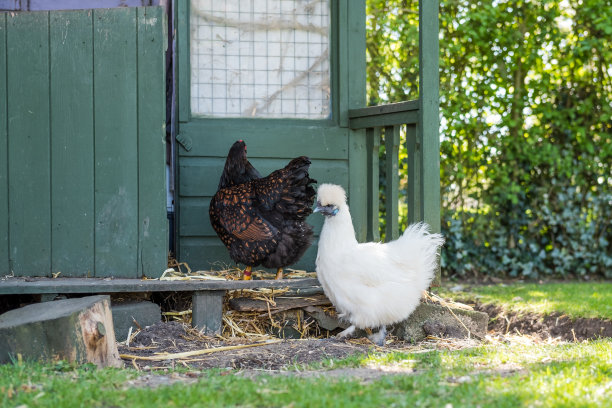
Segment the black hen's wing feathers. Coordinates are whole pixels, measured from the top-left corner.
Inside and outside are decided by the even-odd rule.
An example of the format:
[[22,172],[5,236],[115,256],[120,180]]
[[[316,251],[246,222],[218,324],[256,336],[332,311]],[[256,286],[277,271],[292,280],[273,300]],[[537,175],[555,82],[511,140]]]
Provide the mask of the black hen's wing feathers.
[[311,184],[317,182],[308,176],[309,158],[299,157],[290,162],[285,168],[275,171],[266,177],[252,180],[241,184],[220,189],[212,200],[209,212],[211,221],[215,230],[230,252],[230,256],[237,262],[255,266],[263,263],[267,267],[282,267],[297,261],[308,247],[312,238],[312,227],[304,222],[312,210],[315,192]]
[[288,165],[281,169],[275,171],[265,178],[254,180],[254,191],[259,209],[264,212],[275,212],[283,216],[284,219],[291,219],[304,220],[308,215],[312,213],[312,206],[314,202],[315,191],[311,184],[316,183],[316,180],[309,178],[308,169],[311,162],[307,157],[302,156],[292,160]]

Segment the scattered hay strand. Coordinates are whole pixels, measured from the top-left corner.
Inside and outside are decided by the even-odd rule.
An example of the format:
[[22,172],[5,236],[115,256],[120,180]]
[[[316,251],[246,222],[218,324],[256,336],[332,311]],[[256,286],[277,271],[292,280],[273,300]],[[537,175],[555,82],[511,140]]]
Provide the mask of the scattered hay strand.
[[174,360],[187,358],[189,357],[217,352],[263,346],[280,342],[283,340],[277,339],[275,340],[270,340],[263,342],[232,346],[227,346],[212,348],[191,351],[178,353],[158,353],[154,356],[141,356],[129,354],[120,354],[120,357],[125,359],[140,360],[157,361]]

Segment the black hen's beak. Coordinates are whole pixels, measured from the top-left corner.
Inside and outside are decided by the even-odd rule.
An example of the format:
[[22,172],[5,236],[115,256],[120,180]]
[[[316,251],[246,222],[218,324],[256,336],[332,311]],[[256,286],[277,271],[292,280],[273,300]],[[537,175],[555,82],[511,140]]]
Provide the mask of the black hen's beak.
[[314,210],[315,214],[317,211],[326,216],[335,216],[338,212],[339,210],[337,206],[332,205],[322,206],[320,202],[317,202],[317,204]]

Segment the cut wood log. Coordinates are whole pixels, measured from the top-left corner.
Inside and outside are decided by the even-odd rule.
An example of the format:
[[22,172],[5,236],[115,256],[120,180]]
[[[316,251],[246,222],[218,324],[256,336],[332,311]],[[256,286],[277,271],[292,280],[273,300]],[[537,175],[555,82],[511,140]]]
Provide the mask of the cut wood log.
[[0,315],[0,364],[16,359],[19,354],[24,360],[52,361],[63,360],[79,363],[93,363],[100,367],[109,366],[119,367],[123,365],[118,353],[110,308],[110,296],[104,295],[53,301],[29,305]]
[[248,298],[232,298],[229,303],[232,309],[238,311],[245,311],[268,312],[268,310],[274,313],[287,310],[309,306],[322,305],[328,305],[332,302],[323,295],[318,295],[316,296],[310,296],[306,298],[295,297],[287,298],[274,298],[275,305],[263,300]]

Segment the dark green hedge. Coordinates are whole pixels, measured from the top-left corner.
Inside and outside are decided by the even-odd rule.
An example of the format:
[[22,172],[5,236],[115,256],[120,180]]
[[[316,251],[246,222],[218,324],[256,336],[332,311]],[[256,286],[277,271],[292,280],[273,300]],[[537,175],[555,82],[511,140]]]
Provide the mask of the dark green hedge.
[[[442,256],[443,273],[448,276],[496,275],[501,276],[571,276],[612,277],[612,65],[612,0],[552,1],[511,1],[442,0],[440,8],[441,180],[443,232],[448,238]],[[368,93],[370,105],[416,98],[418,94],[417,0],[368,0]]]

